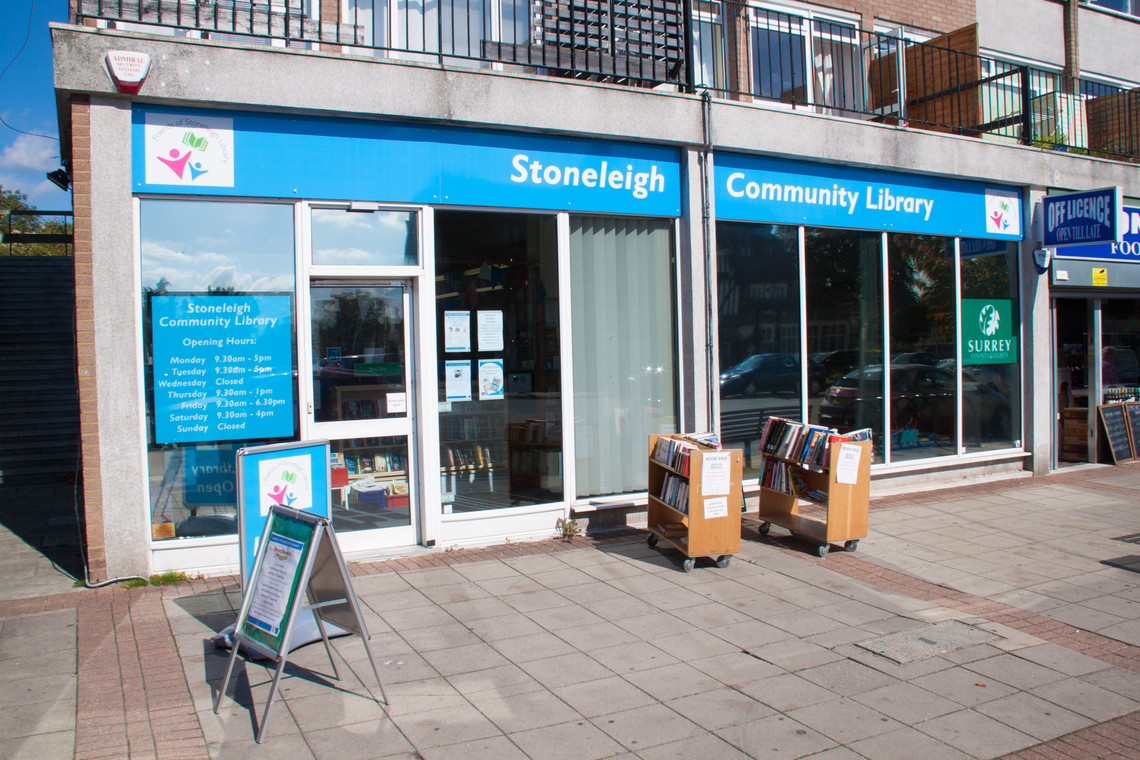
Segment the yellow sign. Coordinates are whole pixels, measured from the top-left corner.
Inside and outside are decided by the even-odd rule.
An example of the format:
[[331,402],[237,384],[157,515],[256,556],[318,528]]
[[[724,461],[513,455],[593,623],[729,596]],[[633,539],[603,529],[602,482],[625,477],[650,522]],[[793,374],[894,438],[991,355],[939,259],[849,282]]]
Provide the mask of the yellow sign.
[[1095,286],[1107,287],[1108,283],[1107,272],[1107,268],[1092,268],[1092,285]]

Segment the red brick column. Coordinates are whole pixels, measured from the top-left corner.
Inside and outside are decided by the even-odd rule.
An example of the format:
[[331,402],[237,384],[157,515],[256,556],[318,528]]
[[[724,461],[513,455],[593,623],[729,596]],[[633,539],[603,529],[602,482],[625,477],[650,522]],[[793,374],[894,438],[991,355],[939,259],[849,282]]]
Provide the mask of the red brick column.
[[74,217],[74,254],[76,341],[82,472],[82,480],[84,496],[88,572],[91,582],[107,578],[99,452],[99,440],[92,261],[93,246],[92,239],[90,121],[90,105],[88,96],[73,96],[71,103],[71,154],[72,194]]

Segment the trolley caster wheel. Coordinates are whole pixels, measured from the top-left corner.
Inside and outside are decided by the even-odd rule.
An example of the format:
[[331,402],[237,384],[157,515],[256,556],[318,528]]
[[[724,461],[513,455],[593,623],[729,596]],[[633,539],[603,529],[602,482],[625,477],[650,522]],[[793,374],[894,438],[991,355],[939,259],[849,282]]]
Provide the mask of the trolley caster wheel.
[[820,558],[825,558],[828,553],[830,548],[829,544],[825,544],[818,545],[817,553]]
[[657,546],[659,539],[657,535],[651,533],[647,538],[647,545],[652,548]]
[[758,531],[761,536],[765,536],[769,534],[771,527],[771,523],[767,522],[762,522],[759,526]]
[[857,548],[859,543],[858,539],[845,542],[843,549],[846,552],[855,552]]
[[717,558],[716,563],[716,567],[723,569],[728,567],[730,563],[731,559],[731,555],[725,555]]
[[695,558],[686,558],[682,564],[682,571],[688,573],[692,571],[695,565]]

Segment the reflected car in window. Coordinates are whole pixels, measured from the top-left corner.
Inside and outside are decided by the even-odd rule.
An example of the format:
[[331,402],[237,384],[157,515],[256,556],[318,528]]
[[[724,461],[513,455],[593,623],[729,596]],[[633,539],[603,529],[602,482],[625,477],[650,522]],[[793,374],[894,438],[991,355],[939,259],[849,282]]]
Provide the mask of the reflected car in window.
[[[753,355],[729,369],[722,371],[720,377],[721,396],[752,396],[777,393],[798,394],[800,389],[800,367],[798,357],[790,354],[773,353]],[[809,395],[817,395],[824,387],[823,370],[819,364],[809,360]]]
[[843,376],[863,365],[881,364],[882,360],[881,351],[867,351],[863,353],[863,362],[860,361],[860,351],[856,349],[846,349],[819,353],[812,355],[811,360],[821,367],[825,384],[831,384]]
[[908,352],[894,355],[891,358],[892,365],[913,364],[920,364],[928,366],[935,366],[939,363],[939,359],[934,354],[927,352]]
[[[922,364],[892,365],[890,420],[891,429],[914,429],[932,434],[951,437],[955,435],[957,407],[956,400],[956,378],[952,372]],[[841,432],[874,425],[883,418],[883,371],[880,365],[850,372],[829,388],[820,406],[819,423],[837,429]],[[1011,436],[1012,418],[1008,400],[990,386],[963,375],[963,433],[967,441],[984,439],[1007,440]]]

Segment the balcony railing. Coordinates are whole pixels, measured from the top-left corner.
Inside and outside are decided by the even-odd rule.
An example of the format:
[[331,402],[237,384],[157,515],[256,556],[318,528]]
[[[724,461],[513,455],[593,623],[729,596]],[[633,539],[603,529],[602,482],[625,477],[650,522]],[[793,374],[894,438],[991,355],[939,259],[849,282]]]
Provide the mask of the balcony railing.
[[231,0],[74,0],[78,18],[175,28],[182,34],[217,36],[245,35],[262,40],[278,40],[291,47],[305,47],[312,43],[343,46],[359,52],[415,61],[532,69],[545,74],[645,86],[684,81],[684,11],[681,0],[364,0],[274,0],[270,2]]
[[933,44],[859,30],[854,26],[767,10],[739,2],[696,0],[232,0],[75,0],[77,22],[99,19],[118,27],[148,26],[183,35],[233,39],[235,35],[256,43],[295,47],[336,45],[347,51],[397,59],[538,73],[646,87],[673,84],[683,91],[709,90],[716,97],[995,140],[1026,143],[1132,161],[1140,159],[1140,90],[1124,90],[990,59],[955,47],[957,31]]

